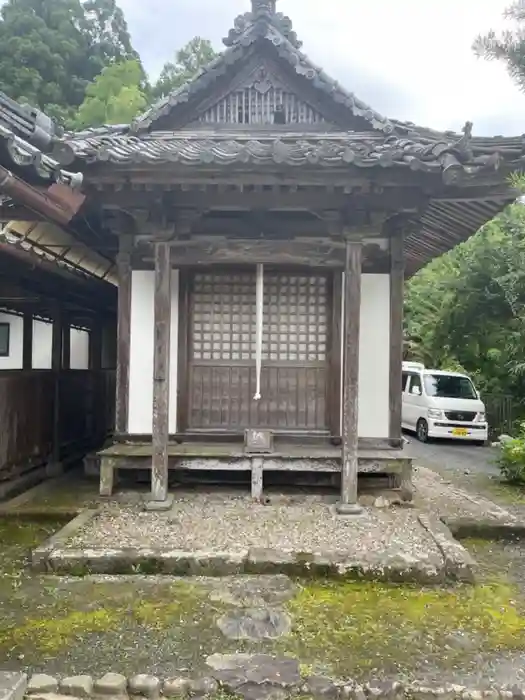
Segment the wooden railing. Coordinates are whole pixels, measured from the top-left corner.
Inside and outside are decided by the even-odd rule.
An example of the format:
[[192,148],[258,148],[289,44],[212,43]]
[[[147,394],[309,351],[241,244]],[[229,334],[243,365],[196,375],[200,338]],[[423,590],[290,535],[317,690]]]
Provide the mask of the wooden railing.
[[[53,449],[55,386],[55,374],[49,370],[2,370],[0,374],[0,480],[5,480],[37,464],[44,464],[49,458]],[[59,379],[59,420],[60,454],[62,458],[83,449],[90,449],[103,443],[106,437],[113,429],[114,422],[115,370],[62,370]]]

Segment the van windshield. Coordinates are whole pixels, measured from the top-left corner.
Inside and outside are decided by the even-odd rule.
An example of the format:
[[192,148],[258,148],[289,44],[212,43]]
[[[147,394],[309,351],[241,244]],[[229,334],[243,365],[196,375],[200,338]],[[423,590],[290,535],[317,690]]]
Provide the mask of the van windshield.
[[464,399],[477,399],[478,397],[475,389],[469,378],[460,376],[448,375],[439,375],[427,374],[423,376],[426,394],[431,397],[453,398]]

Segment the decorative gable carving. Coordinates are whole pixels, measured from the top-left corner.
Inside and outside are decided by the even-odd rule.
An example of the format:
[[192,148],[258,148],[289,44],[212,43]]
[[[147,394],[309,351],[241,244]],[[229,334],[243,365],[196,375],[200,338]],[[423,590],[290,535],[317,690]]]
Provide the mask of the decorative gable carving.
[[199,122],[218,124],[249,124],[254,125],[283,124],[298,125],[325,123],[325,119],[316,109],[296,95],[288,86],[265,66],[261,65],[248,78],[214,104],[206,108],[204,112],[198,117]]

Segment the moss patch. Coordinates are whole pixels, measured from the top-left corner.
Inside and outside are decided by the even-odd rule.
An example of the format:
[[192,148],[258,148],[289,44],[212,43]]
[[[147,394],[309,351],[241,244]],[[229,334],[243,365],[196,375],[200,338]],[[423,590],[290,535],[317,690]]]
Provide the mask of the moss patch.
[[525,648],[525,619],[518,606],[516,589],[502,580],[474,587],[461,587],[453,590],[425,589],[369,583],[307,583],[287,606],[295,622],[292,636],[281,643],[285,651],[297,655],[302,661],[341,675],[363,675],[375,668],[392,672],[407,670],[414,666],[414,658],[425,659],[439,667],[446,661],[447,665],[463,662],[478,652],[505,651]]
[[124,596],[123,600],[107,598],[101,610],[100,587],[95,587],[97,601],[85,600],[86,609],[68,609],[67,601],[52,606],[47,615],[30,615],[21,623],[4,624],[0,632],[0,649],[32,649],[46,653],[57,653],[73,644],[83,641],[89,635],[98,633],[117,632],[124,626],[144,626],[150,629],[163,629],[169,626],[191,625],[196,622],[202,605],[207,598],[206,593],[195,585],[179,581],[162,590],[162,595],[156,600],[144,600],[137,596]]
[[31,550],[64,525],[62,520],[47,520],[42,522],[28,521],[21,518],[0,518],[0,540],[2,544],[0,550],[0,586],[5,575],[18,572],[22,569]]

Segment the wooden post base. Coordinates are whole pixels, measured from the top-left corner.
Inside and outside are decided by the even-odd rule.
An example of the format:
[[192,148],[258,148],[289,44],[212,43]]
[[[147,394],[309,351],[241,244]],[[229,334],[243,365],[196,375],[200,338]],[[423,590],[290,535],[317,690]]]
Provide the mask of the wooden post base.
[[259,457],[255,457],[251,459],[251,496],[254,501],[261,502],[263,497],[263,458]]
[[337,514],[342,515],[348,516],[353,515],[359,515],[363,513],[363,508],[357,503],[337,503],[336,510]]

